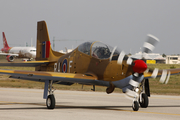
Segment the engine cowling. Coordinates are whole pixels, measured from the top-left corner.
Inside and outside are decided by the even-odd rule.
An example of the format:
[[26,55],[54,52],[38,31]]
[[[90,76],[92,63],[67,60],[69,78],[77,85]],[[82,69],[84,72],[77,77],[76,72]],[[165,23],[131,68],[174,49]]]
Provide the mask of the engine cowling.
[[14,56],[8,55],[6,58],[7,61],[9,62],[13,62],[14,60]]

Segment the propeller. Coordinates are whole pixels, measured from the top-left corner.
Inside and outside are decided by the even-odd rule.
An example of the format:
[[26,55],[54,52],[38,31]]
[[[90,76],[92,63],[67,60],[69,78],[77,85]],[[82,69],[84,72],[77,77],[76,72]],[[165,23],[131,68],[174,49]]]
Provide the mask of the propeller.
[[[144,42],[143,47],[142,55],[140,59],[133,58],[129,57],[127,57],[124,51],[121,51],[118,57],[117,64],[122,64],[124,59],[126,59],[126,64],[131,65],[134,73],[133,72],[133,76],[135,76],[135,74],[143,74],[146,70],[146,72],[148,71],[146,63],[143,61],[144,57],[145,54],[150,53],[154,50],[155,46],[159,41],[159,39],[154,36],[150,34],[146,35],[148,36],[147,41]],[[169,80],[170,76],[170,71],[164,70],[158,70],[158,68],[155,68],[152,73],[152,76],[151,77],[155,78],[161,74],[160,82],[163,83],[167,84]],[[112,51],[110,62],[112,58],[112,56],[114,53],[117,47],[114,47],[113,51]],[[138,81],[135,78],[133,79],[136,81]]]
[[[147,67],[146,63],[143,61],[144,57],[144,55],[150,53],[154,50],[155,46],[159,41],[159,39],[154,36],[150,34],[146,35],[148,36],[147,41],[144,42],[143,46],[142,57],[140,59],[130,58],[132,57],[127,57],[124,51],[121,51],[118,58],[117,63],[118,64],[122,64],[123,60],[127,59],[126,62],[126,64],[131,65],[133,69],[134,73],[138,73],[138,74],[142,73],[146,71]],[[151,77],[155,78],[160,75],[157,74],[161,73],[161,75],[160,82],[163,83],[167,84],[169,80],[170,74],[170,72],[166,70],[163,70],[159,71],[158,68],[155,68],[153,72],[152,71],[152,75]],[[115,51],[114,49],[113,51]],[[116,50],[116,47],[115,48]]]
[[[148,38],[147,41],[144,42],[143,47],[142,55],[140,59],[130,58],[132,57],[127,57],[124,51],[121,51],[118,58],[117,63],[118,64],[123,64],[123,60],[127,59],[126,60],[126,64],[131,65],[133,70],[133,77],[130,81],[129,84],[133,87],[130,89],[126,89],[126,94],[129,98],[137,100],[138,97],[139,99],[139,94],[136,93],[140,90],[138,88],[141,82],[144,78],[143,74],[144,72],[148,72],[147,65],[143,60],[144,59],[144,55],[150,53],[154,50],[155,46],[159,41],[159,39],[152,35],[148,34]],[[163,83],[167,84],[169,80],[170,76],[170,71],[164,70],[160,70],[157,68],[155,68],[152,72],[152,76],[150,77],[156,78],[156,77],[161,75],[160,82]]]

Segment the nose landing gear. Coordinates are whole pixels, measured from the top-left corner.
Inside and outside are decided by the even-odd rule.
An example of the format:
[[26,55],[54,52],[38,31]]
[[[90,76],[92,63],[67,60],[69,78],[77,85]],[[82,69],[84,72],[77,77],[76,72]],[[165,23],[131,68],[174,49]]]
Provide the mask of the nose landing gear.
[[132,107],[132,108],[134,111],[138,111],[139,109],[139,105],[137,101],[134,101]]
[[146,84],[148,81],[149,80],[144,80],[142,81],[140,87],[139,85],[135,86],[134,84],[134,86],[132,85],[133,88],[130,90],[131,89],[126,90],[126,94],[128,97],[129,98],[133,100],[132,108],[134,111],[138,111],[139,110],[139,106],[140,104],[141,108],[147,108],[149,103],[148,96],[150,96],[149,83],[148,85]]

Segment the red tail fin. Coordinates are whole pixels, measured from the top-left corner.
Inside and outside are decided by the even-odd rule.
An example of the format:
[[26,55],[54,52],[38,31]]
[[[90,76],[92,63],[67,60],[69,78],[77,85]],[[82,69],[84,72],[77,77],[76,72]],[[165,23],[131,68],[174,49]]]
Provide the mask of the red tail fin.
[[3,37],[3,42],[4,48],[9,48],[5,35],[4,31],[3,33],[2,31]]

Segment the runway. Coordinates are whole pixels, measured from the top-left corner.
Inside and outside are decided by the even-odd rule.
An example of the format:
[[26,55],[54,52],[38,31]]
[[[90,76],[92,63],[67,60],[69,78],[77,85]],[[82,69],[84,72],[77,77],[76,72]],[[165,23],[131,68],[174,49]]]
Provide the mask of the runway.
[[3,120],[47,120],[51,119],[56,120],[106,120],[110,119],[113,120],[125,119],[152,120],[180,120],[180,96],[152,95],[149,99],[149,108],[140,108],[139,111],[135,112],[132,109],[132,101],[126,98],[124,94],[115,93],[109,94],[101,92],[90,92],[74,91],[56,90],[55,93],[56,103],[56,107],[54,110],[50,110],[46,109],[45,101],[43,98],[43,89],[32,89],[10,88],[0,88],[0,119]]

